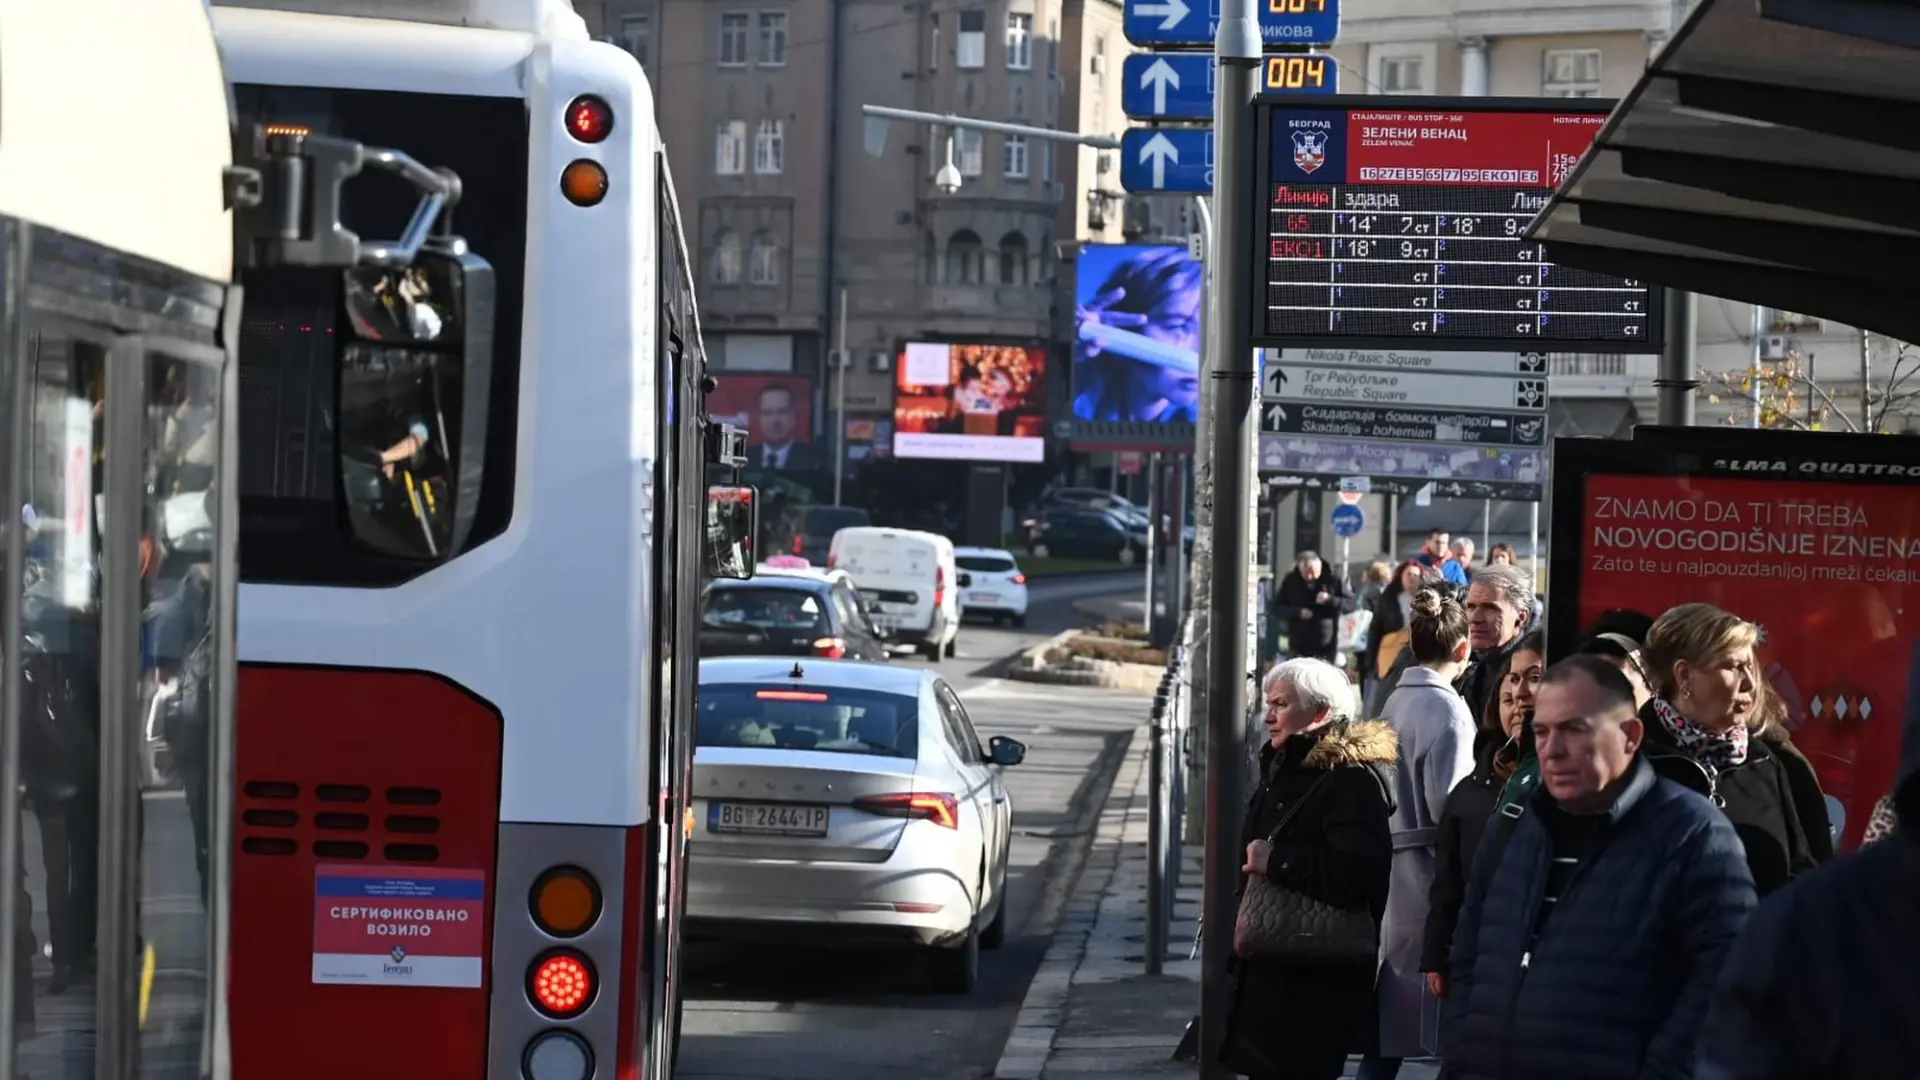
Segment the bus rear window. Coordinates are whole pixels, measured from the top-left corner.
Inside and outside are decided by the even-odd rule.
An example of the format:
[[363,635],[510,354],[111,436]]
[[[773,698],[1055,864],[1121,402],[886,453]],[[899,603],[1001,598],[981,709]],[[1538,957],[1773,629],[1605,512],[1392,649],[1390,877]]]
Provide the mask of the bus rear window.
[[913,759],[917,756],[918,698],[875,691],[783,685],[724,684],[700,686],[696,747],[805,750]]
[[[240,338],[240,569],[243,582],[391,586],[425,571],[425,564],[386,557],[352,542],[343,510],[336,457],[339,422],[338,347],[345,334],[341,271],[277,267],[244,271],[244,313]],[[503,532],[511,513],[527,216],[528,123],[525,100],[374,91],[239,85],[234,90],[240,124],[284,124],[404,151],[430,167],[449,167],[462,178],[462,198],[452,214],[452,229],[495,268],[497,301],[485,476],[469,547]],[[399,237],[417,202],[417,190],[394,176],[369,170],[344,186],[342,223],[366,240]]]

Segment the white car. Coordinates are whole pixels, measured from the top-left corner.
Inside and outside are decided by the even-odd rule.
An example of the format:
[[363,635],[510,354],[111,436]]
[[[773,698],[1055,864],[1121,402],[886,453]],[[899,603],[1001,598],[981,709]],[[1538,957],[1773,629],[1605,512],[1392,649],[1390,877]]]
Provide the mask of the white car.
[[983,746],[954,690],[931,669],[846,661],[824,662],[770,658],[716,658],[701,661],[693,778],[686,927],[690,938],[769,939],[817,944],[896,945],[920,953],[932,984],[949,992],[967,993],[978,981],[979,951],[1004,942],[1012,805],[1000,772],[1024,760],[1025,745],[998,735]]
[[1007,550],[979,547],[959,547],[954,550],[958,571],[968,575],[969,580],[960,590],[960,601],[963,615],[987,616],[997,622],[1006,621],[1015,626],[1024,626],[1028,605],[1027,577],[1020,569],[1014,556]]

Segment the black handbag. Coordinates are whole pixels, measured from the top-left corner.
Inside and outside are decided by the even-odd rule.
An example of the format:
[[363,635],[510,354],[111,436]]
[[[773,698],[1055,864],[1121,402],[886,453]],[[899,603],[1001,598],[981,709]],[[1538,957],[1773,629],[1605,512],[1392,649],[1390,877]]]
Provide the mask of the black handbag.
[[[1275,883],[1263,875],[1248,875],[1239,905],[1234,936],[1234,954],[1245,959],[1321,964],[1352,963],[1375,964],[1378,951],[1377,928],[1369,908],[1343,909]],[[1301,808],[1332,776],[1331,770],[1320,778],[1285,812],[1268,837],[1270,843],[1276,842]]]

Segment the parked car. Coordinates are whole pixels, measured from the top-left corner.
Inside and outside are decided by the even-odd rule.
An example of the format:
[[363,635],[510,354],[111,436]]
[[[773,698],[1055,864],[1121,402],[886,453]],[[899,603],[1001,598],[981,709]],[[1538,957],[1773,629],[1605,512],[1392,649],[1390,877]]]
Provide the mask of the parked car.
[[840,528],[869,526],[872,522],[868,511],[857,507],[803,504],[788,506],[779,513],[769,533],[769,554],[781,553],[799,556],[817,566],[826,564],[833,536]]
[[885,633],[871,621],[864,604],[844,575],[828,571],[760,569],[749,580],[714,580],[703,595],[699,648],[701,656],[810,656],[831,659],[846,658],[883,661],[889,657]]
[[689,938],[766,939],[824,944],[898,946],[918,953],[934,986],[964,994],[978,981],[979,950],[1003,944],[1012,806],[1000,771],[1025,759],[1025,745],[998,735],[983,746],[966,709],[950,685],[929,669],[858,663],[782,662],[760,657],[702,660],[695,741],[687,921]]
[[970,584],[959,591],[962,614],[986,616],[997,622],[1009,622],[1016,626],[1024,626],[1028,604],[1027,579],[1012,553],[1002,549],[974,547],[959,547],[954,551],[957,568],[970,576]]
[[1038,558],[1060,557],[1113,560],[1123,565],[1133,565],[1144,556],[1146,549],[1145,528],[1136,530],[1111,511],[1094,509],[1054,508],[1044,511],[1036,521],[1031,551]]

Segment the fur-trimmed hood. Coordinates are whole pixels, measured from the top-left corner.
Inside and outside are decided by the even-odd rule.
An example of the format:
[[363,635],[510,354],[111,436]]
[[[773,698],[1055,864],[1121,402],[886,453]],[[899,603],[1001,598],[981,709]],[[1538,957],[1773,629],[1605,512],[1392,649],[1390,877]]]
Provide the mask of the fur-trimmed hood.
[[1389,723],[1379,720],[1343,722],[1329,725],[1302,762],[1302,766],[1310,769],[1329,770],[1345,766],[1393,766],[1398,764],[1398,736]]

